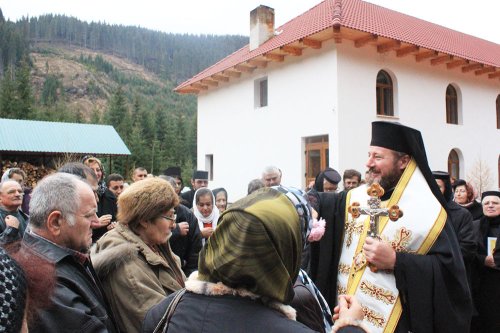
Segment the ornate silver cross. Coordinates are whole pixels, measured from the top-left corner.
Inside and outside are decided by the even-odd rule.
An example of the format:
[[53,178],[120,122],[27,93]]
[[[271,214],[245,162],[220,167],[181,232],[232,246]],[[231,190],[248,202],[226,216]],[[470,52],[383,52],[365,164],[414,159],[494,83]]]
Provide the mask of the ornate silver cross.
[[[374,238],[380,239],[379,220],[379,216],[388,216],[391,221],[396,221],[403,216],[403,212],[398,208],[400,206],[394,205],[389,208],[381,208],[381,198],[384,194],[384,190],[378,183],[374,183],[367,189],[367,193],[370,197],[367,201],[368,207],[360,207],[359,202],[354,202],[348,207],[348,211],[352,216],[353,220],[357,218],[361,215],[366,215],[370,217],[369,229],[367,235]],[[374,272],[376,272],[377,268],[370,265],[370,269]],[[357,255],[364,257],[362,252]]]

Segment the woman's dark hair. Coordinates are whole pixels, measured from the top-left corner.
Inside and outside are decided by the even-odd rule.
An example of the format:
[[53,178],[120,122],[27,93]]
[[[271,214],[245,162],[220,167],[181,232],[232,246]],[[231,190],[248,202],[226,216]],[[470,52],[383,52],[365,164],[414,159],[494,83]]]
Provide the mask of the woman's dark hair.
[[227,191],[223,188],[217,188],[213,190],[212,189],[213,194],[216,200],[217,194],[221,192],[225,194],[226,201],[228,200],[228,196]]
[[213,202],[213,198],[214,198],[211,190],[207,188],[202,188],[198,190],[197,190],[195,198],[195,202],[197,203],[199,202],[199,198],[208,194],[210,197],[212,201],[212,204],[215,204],[215,202]]

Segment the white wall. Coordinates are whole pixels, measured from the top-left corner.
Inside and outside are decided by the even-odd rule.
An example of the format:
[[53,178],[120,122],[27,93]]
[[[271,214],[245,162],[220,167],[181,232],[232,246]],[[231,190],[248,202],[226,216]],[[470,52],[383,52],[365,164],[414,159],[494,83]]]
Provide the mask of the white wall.
[[[287,56],[284,63],[269,63],[268,67],[256,70],[250,75],[244,73],[240,79],[233,80],[215,89],[211,89],[198,97],[198,168],[204,168],[205,154],[214,154],[214,179],[208,186],[212,188],[223,186],[229,191],[229,200],[233,201],[245,195],[249,181],[255,178],[260,178],[263,168],[268,165],[275,165],[283,170],[282,184],[290,186],[302,187],[305,169],[303,165],[304,155],[302,137],[328,134],[331,138],[336,121],[334,109],[336,109],[336,57],[333,42],[319,50],[305,50],[301,57]],[[268,107],[254,109],[254,79],[268,76]]]
[[[500,130],[496,129],[495,99],[500,92],[500,80],[488,80],[486,75],[478,77],[472,73],[462,74],[460,68],[448,71],[445,65],[431,66],[429,60],[416,63],[413,56],[397,58],[394,52],[379,54],[374,46],[355,48],[350,40],[339,44],[329,41],[319,50],[308,49],[299,57],[287,56],[284,63],[270,63],[267,68],[257,70],[199,95],[198,100],[198,168],[205,168],[205,154],[213,154],[214,180],[208,184],[210,188],[222,186],[228,190],[230,202],[245,196],[249,180],[260,177],[262,169],[268,165],[275,165],[283,169],[283,185],[304,187],[305,164],[303,138],[318,135],[328,135],[330,144],[330,166],[340,171],[353,167],[363,173],[370,139],[372,121],[388,119],[376,115],[375,85],[377,72],[383,68],[393,75],[395,86],[395,120],[420,130],[423,135],[431,170],[447,170],[447,157],[451,149],[458,148],[463,157],[460,176],[465,178],[479,158],[491,168],[492,188],[498,187],[498,157],[500,153]],[[445,91],[450,82],[459,88],[463,116],[461,125],[446,124]],[[268,107],[254,109],[254,79],[268,76]]]
[[[363,171],[367,153],[358,154],[359,150],[366,152],[370,139],[371,121],[389,119],[385,117],[376,117],[376,107],[375,84],[378,71],[384,69],[393,75],[395,88],[395,120],[422,132],[431,169],[446,171],[448,155],[451,149],[458,148],[464,157],[461,163],[461,177],[467,179],[477,160],[483,160],[489,167],[491,172],[491,188],[498,188],[498,159],[500,152],[500,130],[496,128],[496,99],[500,91],[500,81],[487,79],[487,75],[477,76],[472,72],[465,74],[459,69],[447,70],[445,65],[431,66],[429,60],[417,63],[412,56],[397,58],[394,53],[378,54],[375,47],[354,48],[352,42],[347,41],[338,45],[339,116],[341,145],[339,162],[341,170],[353,167]],[[458,125],[446,124],[445,91],[450,82],[458,88],[461,98],[462,122]],[[358,124],[357,136],[351,139],[354,128],[349,124]]]

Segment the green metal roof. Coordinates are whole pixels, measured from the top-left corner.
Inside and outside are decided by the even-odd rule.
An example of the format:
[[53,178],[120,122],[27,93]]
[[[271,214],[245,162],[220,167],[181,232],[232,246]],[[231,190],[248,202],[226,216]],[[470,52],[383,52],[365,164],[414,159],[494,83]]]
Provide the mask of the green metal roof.
[[10,119],[0,119],[0,151],[23,152],[58,153],[65,153],[115,155],[130,155],[131,153],[114,128],[109,125],[100,125],[54,122]]

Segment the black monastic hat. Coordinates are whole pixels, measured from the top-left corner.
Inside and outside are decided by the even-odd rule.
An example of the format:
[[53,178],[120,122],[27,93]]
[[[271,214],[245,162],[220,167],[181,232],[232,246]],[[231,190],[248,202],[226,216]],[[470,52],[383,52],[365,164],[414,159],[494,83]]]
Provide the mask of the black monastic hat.
[[496,196],[500,197],[500,191],[490,190],[492,191],[487,191],[483,192],[481,197],[481,201],[487,196]]
[[323,175],[326,180],[330,182],[330,183],[337,184],[341,181],[341,177],[340,175],[335,169],[331,168],[328,168],[323,171]]
[[440,171],[432,171],[432,173],[435,179],[448,180],[449,180],[450,176],[448,172]]
[[174,167],[169,167],[164,170],[163,173],[164,175],[173,177],[177,176],[181,176],[181,168],[177,166],[172,166]]
[[208,180],[208,172],[203,170],[194,170],[192,178],[193,180],[198,179],[204,180]]
[[395,122],[380,121],[376,121],[372,123],[372,133],[371,146],[376,146],[385,148],[410,155],[415,161],[418,167],[422,173],[428,185],[436,198],[444,208],[447,203],[438,186],[429,167],[424,144],[421,132],[413,128],[411,128]]

